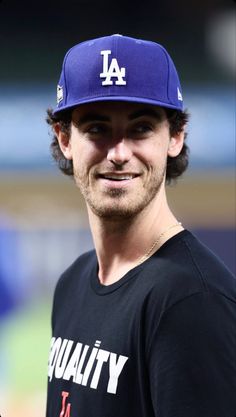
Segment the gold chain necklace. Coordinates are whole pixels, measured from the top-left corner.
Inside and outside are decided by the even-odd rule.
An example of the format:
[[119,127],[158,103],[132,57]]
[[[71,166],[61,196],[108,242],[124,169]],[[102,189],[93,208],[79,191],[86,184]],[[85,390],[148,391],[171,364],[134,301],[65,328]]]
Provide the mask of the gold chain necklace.
[[145,261],[147,259],[148,259],[151,254],[153,250],[159,242],[164,235],[169,231],[174,228],[182,225],[181,222],[178,222],[172,225],[162,232],[154,242],[146,254],[144,255],[138,260],[137,265],[139,265]]

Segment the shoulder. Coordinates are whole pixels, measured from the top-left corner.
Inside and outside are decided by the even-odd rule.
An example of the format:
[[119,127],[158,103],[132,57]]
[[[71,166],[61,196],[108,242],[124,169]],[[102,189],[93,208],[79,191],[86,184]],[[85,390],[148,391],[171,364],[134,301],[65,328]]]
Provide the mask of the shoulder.
[[185,230],[172,238],[163,245],[150,259],[143,268],[143,273],[145,281],[144,285],[149,286],[149,299],[151,305],[155,307],[157,300],[161,301],[161,310],[164,311],[180,301],[195,294],[208,292],[212,292],[223,296],[236,303],[236,279],[217,256],[213,253],[191,233]]
[[188,255],[190,261],[194,266],[202,281],[203,286],[206,290],[210,291],[214,291],[231,298],[231,296],[235,302],[236,300],[236,279],[223,262],[223,261],[201,242],[190,232],[186,232],[182,237],[182,241]]
[[73,291],[73,286],[78,285],[78,281],[79,281],[89,274],[94,265],[96,261],[96,255],[94,249],[81,255],[63,272],[58,281],[56,285],[54,297],[61,292],[68,291]]
[[84,253],[77,258],[75,260],[62,274],[61,276],[62,278],[67,276],[69,275],[73,275],[78,269],[79,267],[80,269],[82,268],[83,270],[90,266],[91,264],[94,260],[96,256],[94,250],[92,250],[85,253]]

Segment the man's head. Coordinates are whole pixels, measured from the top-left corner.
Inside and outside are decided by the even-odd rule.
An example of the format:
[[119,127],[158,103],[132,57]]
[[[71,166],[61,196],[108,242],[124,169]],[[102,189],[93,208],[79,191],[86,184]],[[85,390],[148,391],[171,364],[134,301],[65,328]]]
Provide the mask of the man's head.
[[[61,75],[57,88],[57,107],[53,110],[49,109],[47,121],[51,125],[60,122],[61,128],[69,134],[70,132],[72,109],[84,103],[104,101],[122,101],[146,103],[163,107],[166,113],[170,128],[170,136],[183,130],[188,120],[188,115],[183,109],[183,101],[182,92],[177,72],[173,62],[167,51],[158,43],[117,35],[113,35],[84,42],[75,46],[68,51],[64,59]],[[188,149],[185,142],[179,156],[172,158],[168,157],[166,177],[168,183],[178,177],[186,170],[188,163]],[[66,159],[62,153],[55,134],[51,147],[52,155],[58,163],[60,169],[67,175],[73,175],[73,168],[72,161]]]
[[[90,185],[100,172],[117,173],[121,171],[129,174],[133,170],[139,173],[132,185],[138,185],[137,191],[141,194],[145,187],[151,187],[147,196],[156,193],[165,179],[169,182],[183,173],[188,163],[188,150],[184,140],[186,136],[184,132],[184,127],[188,119],[187,113],[183,111],[183,102],[180,83],[174,64],[167,52],[163,47],[156,43],[117,35],[113,35],[85,42],[75,46],[69,50],[65,57],[57,92],[58,105],[56,109],[48,111],[48,123],[53,126],[55,135],[51,146],[52,154],[57,161],[61,170],[68,175],[73,175],[85,197],[89,195],[89,188],[84,187],[86,167],[84,165],[85,158],[90,165],[93,158],[89,158],[83,144],[83,140],[88,136],[90,143],[95,143],[90,133],[96,136],[96,146],[99,156],[93,160],[94,165],[87,174],[91,176]],[[119,164],[109,158],[110,150],[117,141],[116,147],[122,147],[119,142],[124,144],[125,153],[130,156]],[[125,180],[120,178],[120,184],[110,183],[109,196],[114,198],[124,196],[128,189],[125,185]],[[93,126],[89,131],[89,136],[83,129],[83,120],[92,116],[97,116],[92,120]],[[144,182],[150,177],[154,173],[158,183],[156,187],[154,182]],[[133,115],[140,111],[144,113],[144,119],[138,117],[132,122]],[[150,123],[152,126],[148,135],[142,133]],[[97,124],[97,118],[104,119],[102,126]],[[139,152],[134,144],[135,140],[139,140]],[[137,178],[145,180],[140,188]],[[159,116],[151,120],[150,116],[152,112]],[[155,137],[158,145],[152,148]],[[76,147],[79,140],[82,148]],[[156,166],[153,155],[157,155]],[[98,137],[103,146],[98,145]],[[100,132],[104,131],[105,140]],[[163,154],[160,160],[159,150]],[[163,137],[163,143],[158,140]],[[96,194],[94,187],[92,195]],[[79,161],[80,155],[84,160]]]

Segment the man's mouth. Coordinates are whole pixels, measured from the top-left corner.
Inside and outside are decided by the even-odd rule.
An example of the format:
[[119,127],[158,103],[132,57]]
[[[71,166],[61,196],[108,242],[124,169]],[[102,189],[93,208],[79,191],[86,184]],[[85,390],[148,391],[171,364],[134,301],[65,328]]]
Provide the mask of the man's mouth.
[[120,174],[114,173],[102,173],[104,174],[99,174],[98,177],[104,179],[112,181],[124,181],[131,180],[137,177],[138,175],[139,174],[127,173],[118,173]]

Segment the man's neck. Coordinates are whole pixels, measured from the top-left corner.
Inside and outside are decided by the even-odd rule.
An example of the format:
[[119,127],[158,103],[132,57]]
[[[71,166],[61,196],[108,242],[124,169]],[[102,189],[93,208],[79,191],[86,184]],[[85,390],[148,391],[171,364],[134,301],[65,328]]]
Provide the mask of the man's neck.
[[156,247],[153,248],[153,253],[167,240],[182,229],[181,226],[170,228],[178,222],[170,210],[165,197],[160,200],[154,201],[140,213],[132,218],[115,219],[99,218],[88,208],[89,219],[99,266],[99,278],[101,283],[105,285],[109,285],[117,281],[130,270],[139,264],[139,262],[149,251],[155,241],[163,234]]

